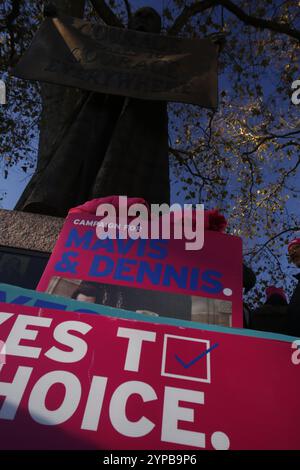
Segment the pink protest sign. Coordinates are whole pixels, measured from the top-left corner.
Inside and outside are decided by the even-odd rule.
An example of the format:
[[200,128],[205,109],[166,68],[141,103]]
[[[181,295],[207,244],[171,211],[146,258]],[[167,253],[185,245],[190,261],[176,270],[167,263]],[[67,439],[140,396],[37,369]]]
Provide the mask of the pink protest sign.
[[0,372],[0,392],[1,400],[0,421],[0,449],[197,449],[201,450],[226,449],[300,449],[300,437],[298,427],[300,417],[299,398],[300,370],[299,361],[291,360],[296,351],[291,346],[292,338],[275,335],[270,339],[233,329],[210,326],[206,329],[181,327],[159,323],[155,320],[143,321],[121,318],[108,316],[55,311],[0,303],[0,338],[6,345],[6,361]]
[[39,284],[37,290],[94,302],[144,313],[154,316],[174,317],[179,319],[218,324],[225,326],[242,327],[242,244],[240,238],[222,233],[209,230],[205,231],[203,248],[199,250],[185,250],[185,239],[156,240],[148,239],[97,239],[96,228],[101,219],[91,214],[71,214],[67,218],[55,248]]

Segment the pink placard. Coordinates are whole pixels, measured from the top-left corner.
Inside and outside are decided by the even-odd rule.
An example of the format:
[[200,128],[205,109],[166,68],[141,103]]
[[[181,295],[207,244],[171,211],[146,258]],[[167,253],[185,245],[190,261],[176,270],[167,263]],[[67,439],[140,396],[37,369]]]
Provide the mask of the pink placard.
[[0,393],[2,404],[0,412],[0,449],[200,449],[204,450],[223,449],[300,449],[300,437],[298,427],[300,417],[299,396],[300,375],[299,352],[291,347],[291,341],[278,335],[271,339],[240,334],[234,329],[223,331],[189,328],[99,315],[81,314],[5,304],[0,304],[0,338],[6,345],[6,359],[0,373]]
[[[211,311],[217,307],[230,313],[226,326],[243,327],[242,311],[242,243],[240,238],[214,231],[205,231],[203,249],[195,251],[185,249],[185,240],[142,240],[123,239],[115,240],[110,239],[102,240],[98,239],[96,233],[96,225],[100,218],[93,215],[71,214],[67,218],[55,248],[38,286],[36,290],[57,293],[53,287],[59,279],[74,279],[148,290],[156,293],[160,292],[191,296],[203,299],[214,299],[220,302],[207,308]],[[178,311],[181,299],[176,297],[170,305],[170,317],[173,309]],[[196,318],[202,322],[211,322],[198,315],[192,315],[191,319]],[[157,299],[156,304],[165,302],[165,298],[162,293],[163,300]],[[136,304],[136,310],[143,307]],[[65,295],[60,290],[58,295]],[[175,317],[180,319],[180,315],[176,314]],[[188,319],[184,315],[181,319]]]

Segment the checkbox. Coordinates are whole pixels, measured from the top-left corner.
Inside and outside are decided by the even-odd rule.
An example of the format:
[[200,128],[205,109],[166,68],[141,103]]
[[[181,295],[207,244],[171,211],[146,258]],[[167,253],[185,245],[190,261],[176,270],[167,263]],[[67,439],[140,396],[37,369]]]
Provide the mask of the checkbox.
[[210,354],[206,352],[210,349],[210,341],[200,339],[166,334],[164,337],[162,363],[161,375],[165,377],[169,377],[200,382],[210,383],[211,379],[210,362]]

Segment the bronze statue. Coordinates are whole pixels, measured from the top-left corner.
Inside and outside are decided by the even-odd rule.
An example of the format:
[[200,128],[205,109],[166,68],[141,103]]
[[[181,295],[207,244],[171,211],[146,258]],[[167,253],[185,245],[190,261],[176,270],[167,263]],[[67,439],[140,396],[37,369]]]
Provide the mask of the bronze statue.
[[[15,209],[57,216],[65,216],[70,208],[94,198],[114,194],[142,197],[151,203],[169,202],[170,194],[168,152],[168,123],[166,102],[134,99],[91,92],[85,92],[73,115],[50,151],[51,155],[38,169],[17,204]],[[135,13],[129,23],[129,28],[146,32],[159,33],[161,28],[161,18],[153,8],[142,8]]]
[[95,25],[86,21],[69,17],[58,18],[55,10],[48,13],[53,17],[45,20],[31,46],[15,69],[15,76],[75,87],[84,90],[77,106],[46,155],[39,159],[36,171],[15,209],[64,217],[70,208],[94,198],[115,194],[144,198],[150,203],[169,203],[170,198],[167,101],[178,101],[213,108],[217,107],[217,63],[218,47],[215,40],[177,38],[159,35],[161,28],[161,17],[153,8],[146,7],[138,10],[130,19],[127,30],[120,28],[110,28],[102,24]]

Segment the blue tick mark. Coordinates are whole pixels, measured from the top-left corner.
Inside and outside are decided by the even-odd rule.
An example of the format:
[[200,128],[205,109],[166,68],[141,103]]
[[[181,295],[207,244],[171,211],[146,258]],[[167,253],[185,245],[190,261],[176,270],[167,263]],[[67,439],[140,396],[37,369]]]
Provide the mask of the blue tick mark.
[[176,354],[175,355],[176,360],[186,369],[187,369],[193,365],[197,362],[202,358],[208,354],[214,349],[217,347],[218,347],[218,343],[216,343],[213,345],[208,349],[203,352],[198,356],[192,360],[190,362],[186,363]]

